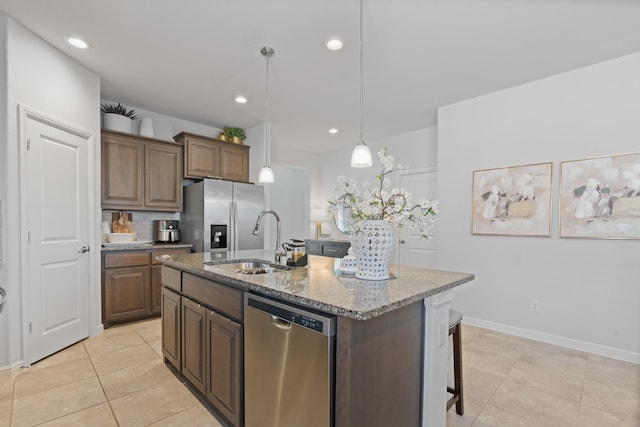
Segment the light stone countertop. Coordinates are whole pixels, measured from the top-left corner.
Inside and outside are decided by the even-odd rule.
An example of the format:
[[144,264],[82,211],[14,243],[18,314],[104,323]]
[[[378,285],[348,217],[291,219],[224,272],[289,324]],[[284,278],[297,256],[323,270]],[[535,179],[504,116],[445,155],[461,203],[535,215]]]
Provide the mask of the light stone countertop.
[[[252,250],[221,253],[200,253],[169,255],[158,257],[165,265],[247,291],[252,291],[325,312],[358,320],[367,320],[461,285],[474,279],[474,274],[400,266],[390,266],[389,270],[396,278],[383,281],[369,281],[360,279],[334,271],[334,259],[320,256],[309,256],[309,266],[288,270],[277,270],[273,273],[256,275],[237,273],[226,263],[243,260],[252,261],[260,260],[271,261],[274,257],[274,251]],[[213,261],[216,265],[205,264]]]

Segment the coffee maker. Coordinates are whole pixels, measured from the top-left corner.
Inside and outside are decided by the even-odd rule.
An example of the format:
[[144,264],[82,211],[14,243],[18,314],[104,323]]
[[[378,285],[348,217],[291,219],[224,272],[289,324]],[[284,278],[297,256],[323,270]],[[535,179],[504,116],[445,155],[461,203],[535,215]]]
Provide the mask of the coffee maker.
[[153,238],[155,242],[166,243],[176,243],[181,241],[180,221],[176,220],[153,220]]

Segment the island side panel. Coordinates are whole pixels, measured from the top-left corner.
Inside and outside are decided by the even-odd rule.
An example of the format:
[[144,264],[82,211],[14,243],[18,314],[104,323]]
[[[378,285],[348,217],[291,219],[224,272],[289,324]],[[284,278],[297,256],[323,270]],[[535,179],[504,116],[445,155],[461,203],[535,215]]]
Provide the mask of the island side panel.
[[365,321],[338,317],[337,329],[335,413],[335,427],[348,427],[359,425],[371,427],[380,426],[417,426],[421,423],[423,351],[423,329],[424,307],[421,300],[405,307]]

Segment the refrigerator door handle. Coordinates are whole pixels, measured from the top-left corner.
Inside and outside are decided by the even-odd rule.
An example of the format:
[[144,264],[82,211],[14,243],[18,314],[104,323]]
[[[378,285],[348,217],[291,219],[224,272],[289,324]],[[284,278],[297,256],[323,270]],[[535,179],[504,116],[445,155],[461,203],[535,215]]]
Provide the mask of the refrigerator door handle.
[[234,230],[234,251],[238,249],[239,240],[238,233],[239,232],[238,227],[238,207],[237,202],[233,201],[233,206]]
[[229,246],[228,251],[235,251],[236,239],[235,240],[236,230],[234,205],[234,202],[230,200],[229,205],[229,232],[227,237]]

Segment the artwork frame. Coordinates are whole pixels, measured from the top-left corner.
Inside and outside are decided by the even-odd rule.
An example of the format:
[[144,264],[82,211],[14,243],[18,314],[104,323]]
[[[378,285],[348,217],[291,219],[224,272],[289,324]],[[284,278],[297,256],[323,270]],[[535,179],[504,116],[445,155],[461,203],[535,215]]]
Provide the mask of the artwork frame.
[[551,229],[553,166],[551,162],[477,170],[473,170],[472,199],[472,218],[471,231],[473,235],[518,236],[531,237],[550,237]]
[[629,153],[575,160],[564,161],[560,163],[559,231],[561,238],[618,239],[640,239],[640,153]]

